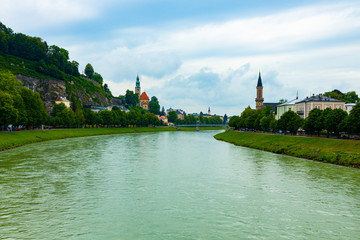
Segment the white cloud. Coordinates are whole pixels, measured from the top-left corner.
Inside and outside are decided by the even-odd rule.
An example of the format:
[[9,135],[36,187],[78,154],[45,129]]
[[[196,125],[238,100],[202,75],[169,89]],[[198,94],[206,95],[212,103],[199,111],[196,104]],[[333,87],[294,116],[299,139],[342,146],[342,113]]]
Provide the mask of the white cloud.
[[[360,45],[358,41],[346,46],[336,38],[344,38],[360,31],[360,22],[359,5],[335,5],[331,6],[319,6],[296,9],[283,13],[257,18],[239,19],[217,24],[207,24],[189,29],[169,29],[162,31],[155,29],[129,29],[118,31],[119,38],[111,43],[118,42],[120,46],[112,46],[110,51],[102,51],[93,62],[114,82],[126,81],[132,90],[136,72],[142,73],[142,84],[146,86],[148,94],[158,96],[161,105],[184,108],[187,112],[204,110],[209,106],[221,108],[222,114],[227,110],[231,114],[237,114],[249,105],[254,106],[255,88],[259,68],[263,73],[264,93],[265,101],[273,102],[283,98],[293,99],[298,91],[301,97],[338,88],[344,91],[356,90],[360,89],[360,70]],[[142,33],[146,33],[143,41],[139,41]],[[131,43],[131,38],[137,39]]]
[[78,21],[91,19],[97,17],[102,9],[109,5],[114,4],[115,0],[105,0],[103,1],[91,0],[16,0],[1,0],[0,15],[4,24],[12,28],[17,32],[23,32],[25,33],[31,30],[43,28],[55,28],[64,24],[72,24]]
[[[360,3],[353,2],[349,4],[319,5],[297,8],[261,17],[233,19],[218,23],[211,22],[201,23],[194,27],[184,27],[173,22],[158,28],[143,27],[112,30],[104,39],[97,38],[96,43],[91,39],[87,42],[61,36],[65,44],[54,43],[69,50],[71,58],[79,61],[82,69],[89,61],[93,65],[96,71],[101,73],[115,95],[124,94],[127,88],[133,89],[137,72],[141,75],[142,87],[151,96],[156,95],[162,105],[182,108],[188,112],[206,111],[208,106],[219,113],[237,114],[248,105],[254,106],[255,88],[259,68],[262,71],[265,101],[277,101],[282,98],[293,99],[299,90],[300,97],[337,88],[343,91],[353,90],[360,92],[360,13]],[[68,0],[58,1],[42,0],[41,4],[37,1],[3,0],[0,13],[6,19],[12,19],[17,25],[4,23],[10,26],[27,26],[23,23],[29,18],[33,24],[46,25],[69,23],[98,17],[104,7],[111,5],[114,1],[101,2],[93,0],[72,1]],[[16,5],[20,6],[18,10],[14,10]]]

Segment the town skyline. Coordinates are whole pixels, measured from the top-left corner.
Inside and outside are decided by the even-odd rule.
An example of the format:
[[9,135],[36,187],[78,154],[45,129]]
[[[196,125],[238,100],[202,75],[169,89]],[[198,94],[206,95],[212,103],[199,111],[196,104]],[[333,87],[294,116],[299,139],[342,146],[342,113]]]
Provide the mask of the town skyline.
[[180,3],[171,3],[163,1],[123,1],[119,3],[108,1],[101,3],[94,1],[66,1],[55,3],[48,1],[5,1],[0,11],[1,21],[15,31],[45,39],[49,45],[55,44],[69,50],[70,58],[79,61],[81,71],[88,62],[101,74],[115,96],[125,93],[126,89],[133,90],[137,72],[141,76],[143,90],[151,96],[157,96],[161,106],[184,109],[188,113],[204,111],[210,106],[213,112],[220,115],[237,115],[248,106],[255,107],[256,84],[259,69],[262,74],[265,101],[275,102],[283,98],[294,99],[298,90],[300,98],[338,89],[343,92],[354,91],[359,92],[360,86],[360,37],[360,4],[356,1],[348,1],[340,4],[335,1],[291,1],[284,5],[281,1],[263,2],[214,1],[206,4],[202,1],[194,3],[187,1]]

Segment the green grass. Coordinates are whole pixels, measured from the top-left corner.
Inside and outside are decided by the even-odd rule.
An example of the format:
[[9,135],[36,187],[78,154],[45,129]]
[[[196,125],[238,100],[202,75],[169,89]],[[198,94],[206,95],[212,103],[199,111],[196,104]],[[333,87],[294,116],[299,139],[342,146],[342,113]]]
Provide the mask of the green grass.
[[[0,132],[0,151],[17,147],[28,144],[45,141],[52,140],[68,138],[101,135],[118,134],[129,133],[150,132],[173,131],[178,131],[172,127],[144,127],[142,128],[97,128],[75,129],[65,129],[43,130],[18,131],[14,132]],[[179,131],[194,131],[197,129],[195,128],[180,128]],[[221,129],[213,127],[214,128],[201,128],[201,130],[212,130]]]
[[217,140],[221,140],[238,145],[262,150],[282,154],[314,160],[329,163],[351,167],[360,168],[360,141],[333,139],[307,137],[266,134],[245,132],[227,131],[226,132],[218,134],[214,136]]

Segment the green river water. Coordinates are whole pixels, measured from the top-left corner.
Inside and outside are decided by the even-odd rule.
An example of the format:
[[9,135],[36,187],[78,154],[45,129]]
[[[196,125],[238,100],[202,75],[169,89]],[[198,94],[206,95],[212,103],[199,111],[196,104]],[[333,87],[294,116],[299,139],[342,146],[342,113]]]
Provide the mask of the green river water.
[[29,145],[0,153],[0,239],[198,239],[360,239],[360,170],[310,161],[236,146],[215,140],[212,136],[220,131],[201,131],[197,132],[167,132],[113,135],[59,140]]

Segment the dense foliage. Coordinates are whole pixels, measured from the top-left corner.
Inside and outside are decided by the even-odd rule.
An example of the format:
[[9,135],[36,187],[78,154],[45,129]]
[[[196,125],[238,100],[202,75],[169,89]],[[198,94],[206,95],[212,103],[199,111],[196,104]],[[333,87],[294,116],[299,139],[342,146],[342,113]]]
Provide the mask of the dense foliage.
[[0,72],[0,124],[3,129],[11,124],[15,126],[20,126],[20,125],[28,127],[38,126],[47,121],[48,116],[41,99],[39,93],[30,90],[22,86],[21,82],[17,80],[15,76],[9,72]]
[[124,98],[125,99],[125,103],[129,106],[137,106],[137,105],[139,102],[139,95],[130,90],[127,90]]
[[332,98],[344,101],[347,103],[355,103],[360,100],[358,96],[355,91],[351,91],[346,93],[342,93],[342,92],[336,89],[330,92],[325,92],[324,95]]
[[[207,117],[201,116],[203,115],[197,116],[189,115],[185,115],[183,120],[179,119],[177,116],[176,112],[172,111],[174,112],[169,112],[168,118],[170,123],[171,122],[178,124],[176,125],[187,124],[198,124],[196,123],[205,124],[223,124],[223,120],[218,116]],[[175,117],[176,115],[176,119]]]
[[152,96],[154,97],[151,97],[151,99],[149,103],[149,110],[152,114],[153,113],[157,115],[160,115],[160,107],[159,102],[156,96]]

